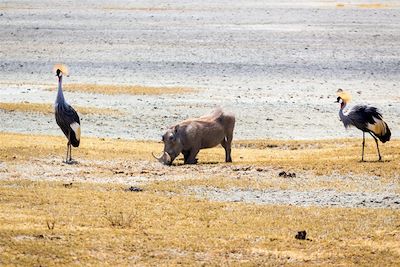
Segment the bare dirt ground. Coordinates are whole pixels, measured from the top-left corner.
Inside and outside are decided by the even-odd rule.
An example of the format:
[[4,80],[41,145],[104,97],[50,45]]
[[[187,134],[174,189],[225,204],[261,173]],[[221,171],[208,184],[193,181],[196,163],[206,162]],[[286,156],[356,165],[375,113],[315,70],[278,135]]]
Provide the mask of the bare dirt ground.
[[[56,79],[50,71],[55,62],[63,62],[70,66],[71,75],[64,83],[86,83],[167,86],[181,86],[198,89],[196,93],[175,95],[141,96],[67,93],[67,99],[72,105],[118,109],[127,113],[123,116],[82,116],[83,134],[87,136],[116,137],[128,139],[147,139],[158,140],[164,128],[188,117],[204,115],[217,106],[234,111],[237,117],[236,139],[270,138],[275,139],[321,139],[337,137],[359,137],[360,133],[355,130],[344,131],[338,119],[338,105],[333,103],[337,88],[348,89],[354,96],[353,103],[370,103],[381,109],[395,137],[400,137],[399,61],[400,47],[400,10],[398,1],[385,1],[385,5],[368,6],[363,2],[354,1],[340,5],[330,1],[245,1],[233,3],[229,1],[158,1],[149,3],[145,1],[75,1],[61,2],[55,7],[51,1],[3,1],[0,5],[0,102],[36,102],[53,103],[56,91],[42,90],[49,85],[56,89]],[[60,134],[52,117],[0,111],[2,130],[29,133]]]
[[[283,178],[278,175],[282,170],[275,168],[261,168],[249,165],[237,165],[233,166],[221,164],[213,165],[167,167],[156,162],[142,161],[82,161],[76,166],[71,166],[63,163],[58,159],[52,158],[12,164],[3,163],[0,167],[0,180],[16,179],[70,183],[93,183],[122,185],[127,188],[131,186],[141,187],[150,183],[170,181],[193,180],[201,179],[208,180],[222,175],[231,180],[251,180],[256,183],[268,181],[268,186],[263,189],[255,189],[250,187],[221,189],[212,185],[187,187],[181,194],[194,195],[200,198],[206,198],[214,201],[227,202],[238,202],[258,204],[309,206],[347,207],[378,208],[387,208],[400,209],[400,197],[398,183],[384,183],[378,176],[362,175],[334,175],[316,176],[312,173],[302,172],[297,172],[296,177]],[[338,183],[343,185],[332,188],[320,186],[325,183]],[[344,184],[352,189],[342,188]]]
[[[373,144],[367,142],[366,157],[371,162],[359,163],[359,143],[354,141],[314,141],[293,142],[259,141],[235,142],[233,150],[234,165],[223,163],[223,151],[222,147],[202,151],[199,155],[199,165],[182,165],[182,156],[178,158],[173,166],[165,166],[150,157],[151,152],[161,150],[162,144],[153,142],[138,143],[134,141],[90,138],[86,140],[86,145],[74,150],[78,163],[70,165],[62,162],[63,151],[62,138],[8,134],[1,134],[2,143],[3,162],[0,166],[0,179],[7,180],[11,179],[71,183],[87,183],[116,184],[128,187],[162,183],[180,185],[184,190],[180,194],[196,196],[218,201],[228,201],[261,204],[295,205],[302,206],[328,206],[400,209],[399,167],[398,140],[393,141],[390,147],[381,147],[385,162],[377,162]],[[345,165],[342,163],[348,153],[352,154]]]

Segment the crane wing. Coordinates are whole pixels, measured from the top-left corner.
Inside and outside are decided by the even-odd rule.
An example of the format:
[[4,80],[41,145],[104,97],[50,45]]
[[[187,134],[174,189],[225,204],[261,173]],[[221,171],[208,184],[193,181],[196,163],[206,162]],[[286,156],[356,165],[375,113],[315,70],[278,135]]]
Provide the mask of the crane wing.
[[67,138],[70,137],[70,141],[73,146],[79,146],[80,136],[80,119],[76,111],[69,105],[65,103],[66,104],[57,104],[55,108],[55,115],[56,121],[59,126],[60,127]]
[[364,131],[373,131],[370,126],[375,124],[376,126],[377,122],[382,122],[382,116],[380,112],[379,112],[377,108],[365,105],[355,105],[350,111],[347,115],[347,116],[351,121],[352,124],[356,127]]

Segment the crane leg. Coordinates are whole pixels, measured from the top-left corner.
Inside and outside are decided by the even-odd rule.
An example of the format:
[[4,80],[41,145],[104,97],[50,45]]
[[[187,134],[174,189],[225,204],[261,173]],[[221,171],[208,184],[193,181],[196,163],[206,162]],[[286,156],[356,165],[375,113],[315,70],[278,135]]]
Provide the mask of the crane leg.
[[66,158],[65,163],[69,164],[70,162],[71,164],[71,145],[69,139],[70,141],[70,132],[68,135],[67,150]]
[[69,162],[72,162],[72,146],[69,142]]
[[65,163],[70,164],[72,163],[72,146],[69,141],[67,144],[67,150]]
[[378,154],[379,159],[378,157],[378,161],[381,161],[382,160],[379,148],[378,141],[376,137],[370,133],[371,135],[374,139],[375,140]]
[[364,153],[365,139],[365,132],[363,132],[363,136],[362,149],[362,160],[361,160],[363,163],[364,159]]
[[67,142],[66,156],[65,163],[69,162],[68,161],[69,146],[69,142]]

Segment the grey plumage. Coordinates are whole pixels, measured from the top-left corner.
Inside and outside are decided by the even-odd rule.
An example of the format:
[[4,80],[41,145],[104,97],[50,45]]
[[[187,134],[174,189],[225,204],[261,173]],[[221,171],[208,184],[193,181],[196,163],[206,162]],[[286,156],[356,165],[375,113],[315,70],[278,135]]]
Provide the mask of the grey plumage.
[[[346,100],[340,96],[336,99],[341,105],[339,116],[341,120],[346,128],[353,126],[361,130],[363,133],[362,162],[364,159],[365,133],[369,133],[375,140],[378,153],[379,160],[381,160],[381,156],[377,139],[384,143],[390,140],[391,132],[387,124],[383,119],[381,114],[377,108],[371,106],[363,105],[357,105],[353,107],[345,114],[343,111],[346,105]],[[341,94],[344,91],[340,91]]]
[[71,151],[71,146],[78,147],[80,143],[80,119],[76,111],[65,101],[62,89],[62,71],[59,69],[57,69],[56,74],[59,80],[58,83],[58,91],[56,100],[55,105],[55,118],[58,125],[61,129],[68,140],[67,147],[67,151],[66,162],[71,164],[72,160]]

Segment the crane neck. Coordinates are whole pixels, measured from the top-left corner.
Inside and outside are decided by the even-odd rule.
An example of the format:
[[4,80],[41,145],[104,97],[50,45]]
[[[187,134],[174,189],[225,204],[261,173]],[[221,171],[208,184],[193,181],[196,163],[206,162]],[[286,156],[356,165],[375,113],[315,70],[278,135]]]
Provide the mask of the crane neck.
[[341,105],[341,110],[342,110],[346,107],[347,103],[346,102],[342,102]]
[[344,115],[343,111],[346,106],[346,103],[344,102],[342,102],[340,107],[339,114],[339,115],[343,115],[344,117]]
[[61,104],[65,103],[65,101],[62,88],[62,76],[59,76],[58,79],[59,79],[58,84],[58,91],[56,101],[55,103],[57,104]]
[[351,124],[351,119],[346,115],[345,115],[343,111],[346,106],[346,103],[342,102],[344,103],[341,103],[341,107],[339,111],[339,115],[340,119],[343,123],[346,128],[350,126],[352,123]]

